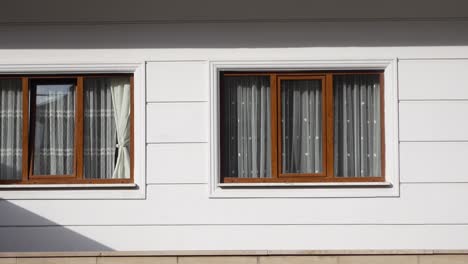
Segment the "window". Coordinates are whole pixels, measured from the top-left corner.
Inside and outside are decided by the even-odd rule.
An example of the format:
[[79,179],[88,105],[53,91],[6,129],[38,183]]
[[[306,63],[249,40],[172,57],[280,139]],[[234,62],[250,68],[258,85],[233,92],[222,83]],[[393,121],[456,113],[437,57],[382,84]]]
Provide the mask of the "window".
[[90,75],[20,76],[0,76],[0,184],[53,184],[64,183],[68,184],[83,183],[133,183],[133,76],[129,74]]
[[220,161],[221,183],[288,182],[384,182],[385,176],[383,98],[383,71],[288,72],[246,72],[220,71]]

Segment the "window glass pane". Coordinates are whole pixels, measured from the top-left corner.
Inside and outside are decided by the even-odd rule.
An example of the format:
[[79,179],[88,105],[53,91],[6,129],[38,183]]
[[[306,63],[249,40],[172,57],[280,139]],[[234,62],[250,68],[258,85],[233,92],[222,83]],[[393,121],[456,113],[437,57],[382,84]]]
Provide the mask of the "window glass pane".
[[75,84],[74,80],[67,80],[61,81],[53,80],[51,81],[42,81],[33,86],[33,100],[32,107],[35,119],[33,122],[34,134],[34,154],[33,175],[73,175],[74,171],[74,154],[75,132]]
[[306,173],[310,174],[321,173],[323,170],[323,147],[322,132],[323,128],[322,111],[322,84],[321,80],[282,80],[280,84],[281,90],[281,104],[282,148],[282,173]]
[[120,77],[116,78],[85,78],[84,83],[84,100],[85,106],[84,110],[85,114],[84,123],[84,177],[98,179],[126,178],[130,178],[130,78],[126,77]]
[[380,86],[378,74],[357,74],[355,75],[334,75],[334,169],[336,177],[358,177],[381,176],[381,153]]
[[23,120],[22,103],[22,84],[21,79],[0,79],[0,180],[20,180],[22,172],[22,124]]
[[269,77],[257,76],[248,76],[232,77],[224,77],[223,87],[221,93],[221,141],[222,147],[221,162],[222,176],[230,177],[249,178],[271,178],[271,127],[270,84]]

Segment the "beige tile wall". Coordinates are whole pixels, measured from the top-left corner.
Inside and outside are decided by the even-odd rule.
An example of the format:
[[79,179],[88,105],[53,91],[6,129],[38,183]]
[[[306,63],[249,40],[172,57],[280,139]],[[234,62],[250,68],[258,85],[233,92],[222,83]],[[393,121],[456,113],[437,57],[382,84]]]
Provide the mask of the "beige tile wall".
[[256,255],[248,256],[132,256],[112,256],[70,257],[35,257],[29,256],[13,257],[15,256],[0,257],[0,264],[453,264],[468,264],[468,254],[437,254],[417,255],[341,255],[299,256],[295,255],[287,256],[260,256]]

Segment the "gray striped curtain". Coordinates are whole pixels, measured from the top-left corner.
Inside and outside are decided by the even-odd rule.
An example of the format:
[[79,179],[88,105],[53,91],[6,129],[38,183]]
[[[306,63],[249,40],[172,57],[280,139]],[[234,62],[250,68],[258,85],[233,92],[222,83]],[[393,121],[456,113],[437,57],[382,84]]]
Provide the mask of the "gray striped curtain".
[[380,90],[379,75],[375,74],[357,74],[355,75],[335,75],[334,80],[334,169],[336,177],[358,177],[381,176],[381,132]]
[[111,178],[115,167],[116,143],[116,129],[110,81],[108,78],[85,78],[84,85],[85,118],[84,123],[84,178],[106,179]]
[[222,140],[223,150],[228,156],[222,160],[222,176],[245,178],[267,178],[271,177],[271,129],[270,88],[269,77],[247,76],[239,77],[224,77],[223,98],[221,107],[224,114],[222,118],[222,130],[224,131]]
[[23,120],[22,103],[22,87],[20,79],[1,79],[0,82],[0,180],[20,180],[22,172],[22,124]]
[[84,83],[85,97],[84,95],[85,107],[85,111],[84,168],[85,178],[105,179],[130,178],[130,113],[130,78],[108,78],[86,78]]
[[322,122],[322,93],[320,80],[283,80],[281,83],[281,107],[282,145],[282,173],[319,173],[323,172],[323,146],[322,131],[323,127]]

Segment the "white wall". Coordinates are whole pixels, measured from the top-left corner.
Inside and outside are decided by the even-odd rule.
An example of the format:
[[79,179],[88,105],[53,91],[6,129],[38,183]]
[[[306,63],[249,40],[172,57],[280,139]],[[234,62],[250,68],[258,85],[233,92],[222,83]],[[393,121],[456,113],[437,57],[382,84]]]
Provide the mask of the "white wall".
[[[41,49],[35,49],[32,43],[21,44],[23,49],[11,49],[12,45],[29,39],[26,32],[38,32],[30,28],[21,28],[16,33],[8,28],[2,28],[0,34],[11,37],[0,51],[0,64],[44,64],[110,62],[147,62],[146,103],[147,118],[146,129],[147,176],[146,199],[132,200],[0,200],[0,251],[123,250],[206,249],[457,249],[468,247],[468,213],[464,206],[468,201],[468,172],[463,169],[468,152],[468,80],[468,45],[453,44],[430,46],[430,38],[409,45],[345,47],[330,37],[328,47],[317,46],[311,38],[305,48],[259,47],[249,43],[242,49],[207,47],[175,49],[133,46],[109,49],[99,47],[98,42],[84,43],[86,50],[60,42],[59,48],[49,39],[50,49],[45,48],[48,41],[41,37]],[[209,112],[209,62],[215,60],[344,60],[389,59],[398,58],[400,154],[400,195],[396,197],[364,198],[288,198],[242,199],[209,199],[209,127],[211,122]],[[56,27],[38,30],[60,40]],[[96,29],[79,27],[80,36],[94,35]],[[197,46],[197,40],[182,44],[173,36],[174,45]],[[299,27],[302,31],[293,36],[299,41],[300,33],[307,34],[307,27]],[[449,26],[434,22],[434,28]],[[114,33],[106,33],[108,37],[118,39]],[[404,36],[399,36],[395,41],[405,42]],[[171,37],[167,32],[157,38]],[[282,43],[279,37],[275,43]],[[211,38],[218,37],[213,32]]]

